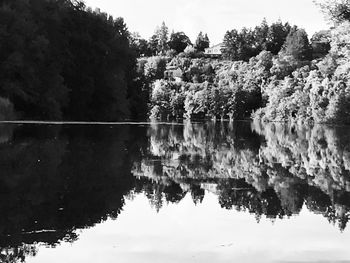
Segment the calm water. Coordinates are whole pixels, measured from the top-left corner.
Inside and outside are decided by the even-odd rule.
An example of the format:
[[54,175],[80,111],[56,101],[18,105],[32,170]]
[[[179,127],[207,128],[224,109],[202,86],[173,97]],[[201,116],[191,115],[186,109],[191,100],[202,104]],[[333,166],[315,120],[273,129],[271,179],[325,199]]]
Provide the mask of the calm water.
[[117,125],[5,125],[0,126],[0,262],[58,263],[73,262],[234,262],[350,262],[350,228],[347,224],[350,216],[350,127],[264,125],[247,123],[205,123]]

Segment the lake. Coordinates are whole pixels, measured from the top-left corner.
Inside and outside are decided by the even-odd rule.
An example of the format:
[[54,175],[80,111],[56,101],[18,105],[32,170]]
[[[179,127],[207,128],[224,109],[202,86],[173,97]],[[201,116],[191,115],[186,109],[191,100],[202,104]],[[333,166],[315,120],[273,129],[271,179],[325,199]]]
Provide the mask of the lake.
[[0,212],[0,262],[52,263],[101,262],[250,262],[350,262],[350,227],[348,223],[350,215],[350,127],[306,126],[241,122],[214,122],[198,123],[185,122],[181,123],[158,123],[86,125],[0,124]]

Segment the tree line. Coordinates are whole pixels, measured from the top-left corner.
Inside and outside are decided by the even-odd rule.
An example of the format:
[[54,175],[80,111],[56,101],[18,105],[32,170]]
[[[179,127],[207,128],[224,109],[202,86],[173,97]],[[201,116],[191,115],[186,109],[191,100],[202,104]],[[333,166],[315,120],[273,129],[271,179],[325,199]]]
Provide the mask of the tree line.
[[206,48],[208,48],[210,44],[209,38],[207,34],[200,31],[195,41],[196,42],[192,43],[189,37],[185,33],[181,31],[177,32],[173,31],[169,34],[169,30],[164,21],[161,25],[156,28],[154,34],[147,40],[141,37],[139,33],[136,32],[131,34],[131,46],[135,49],[138,56],[148,57],[152,56],[161,55],[174,56],[179,54],[185,51],[185,49],[193,46],[197,52],[204,52]]
[[194,47],[186,49],[176,56],[165,55],[139,59],[139,72],[151,83],[149,94],[149,114],[150,118],[173,119],[177,118],[200,119],[206,118],[217,119],[240,119],[253,118],[265,121],[287,121],[323,123],[350,123],[350,104],[349,67],[350,63],[349,46],[350,19],[344,17],[350,7],[348,2],[331,1],[326,5],[321,5],[322,9],[335,24],[331,29],[317,32],[310,39],[304,29],[279,21],[268,25],[265,20],[258,26],[253,29],[244,28],[240,31],[235,30],[227,31],[224,38],[222,51],[224,59],[211,59],[200,54]]

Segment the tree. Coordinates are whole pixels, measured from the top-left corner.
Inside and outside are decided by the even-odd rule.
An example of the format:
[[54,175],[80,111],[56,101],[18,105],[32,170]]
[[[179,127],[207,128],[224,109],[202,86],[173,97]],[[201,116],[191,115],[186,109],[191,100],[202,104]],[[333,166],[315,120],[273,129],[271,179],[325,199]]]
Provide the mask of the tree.
[[330,20],[337,24],[339,24],[345,21],[350,21],[350,0],[330,0],[323,2],[317,4],[321,7],[321,8],[323,12],[327,15]]
[[239,44],[240,38],[239,34],[237,30],[234,29],[230,31],[227,31],[224,37],[223,44],[223,49],[222,51],[224,58],[232,60],[237,60],[239,59],[238,48],[237,48]]
[[283,53],[287,55],[293,56],[296,59],[300,61],[311,60],[312,58],[312,51],[306,31],[302,29],[293,28],[288,35],[283,49]]
[[259,53],[264,50],[267,50],[267,45],[269,30],[269,26],[267,23],[266,19],[264,18],[260,25],[260,26],[255,27],[254,32],[254,45],[256,49],[256,52]]
[[238,58],[239,60],[248,61],[251,57],[255,56],[260,52],[258,52],[254,42],[255,42],[255,40],[254,31],[250,29],[244,27],[241,31],[239,35],[238,50]]
[[206,48],[208,48],[210,44],[209,39],[206,33],[204,36],[202,32],[201,31],[197,37],[195,44],[195,48],[199,51],[200,51],[204,52]]
[[158,32],[157,33],[159,41],[159,45],[158,49],[162,54],[166,54],[165,53],[168,48],[167,44],[168,42],[168,28],[165,24],[165,22],[163,22]]
[[270,26],[267,23],[265,18],[259,26],[255,27],[253,30],[249,28],[244,28],[239,32],[236,30],[227,31],[224,37],[223,43],[224,45],[223,54],[224,58],[235,60],[242,60],[247,61],[251,58],[257,55],[264,50],[269,51],[276,55],[279,53],[282,47],[286,40],[288,34],[291,28],[288,23],[283,24],[280,20]]
[[334,74],[339,78],[345,78],[347,81],[350,71],[350,48],[348,44],[350,40],[350,22],[344,22],[336,27],[332,32],[331,43],[331,49],[329,55],[336,58],[337,67]]
[[324,30],[317,32],[312,36],[311,41],[311,45],[313,54],[313,58],[321,58],[325,57],[328,53],[330,49],[331,35],[331,34],[330,30]]
[[150,55],[154,56],[157,55],[158,51],[158,44],[159,46],[158,42],[159,42],[156,34],[152,35],[148,42],[148,48],[150,52]]
[[138,57],[143,56],[150,56],[152,55],[152,51],[150,50],[148,41],[142,38],[141,37],[139,33],[135,32],[130,35],[130,44],[136,53],[136,54]]
[[[168,35],[169,31],[167,25],[166,27],[165,22],[163,22],[161,26],[156,28],[155,32],[152,36],[149,42],[150,42],[150,47],[153,52],[156,51],[157,54],[159,54],[164,55],[168,49]],[[155,55],[157,55],[156,54],[152,54]]]
[[183,32],[177,32],[175,33],[173,32],[170,37],[170,39],[168,43],[169,48],[174,50],[178,53],[180,53],[184,51],[187,46],[192,45],[192,44],[188,36]]
[[269,28],[267,44],[266,45],[266,50],[272,52],[275,56],[279,53],[283,46],[285,42],[291,28],[291,27],[288,22],[284,24],[279,20],[271,25]]
[[257,55],[257,51],[254,45],[254,33],[251,29],[243,28],[240,33],[236,30],[227,31],[227,33],[225,34],[223,43],[224,47],[222,52],[224,57],[233,60],[242,60],[247,61],[253,56]]
[[150,83],[151,82],[155,80],[159,80],[164,78],[164,73],[166,69],[166,61],[164,57],[156,56],[154,57],[149,57],[144,67],[144,74]]
[[93,12],[80,1],[38,1],[6,0],[0,7],[0,58],[2,62],[0,66],[0,96],[8,100],[13,104],[16,111],[21,112],[22,118],[49,120],[120,120],[129,116],[128,90],[134,77],[134,71],[136,63],[135,54],[130,46],[130,35],[123,20],[119,18],[114,18],[98,11]]

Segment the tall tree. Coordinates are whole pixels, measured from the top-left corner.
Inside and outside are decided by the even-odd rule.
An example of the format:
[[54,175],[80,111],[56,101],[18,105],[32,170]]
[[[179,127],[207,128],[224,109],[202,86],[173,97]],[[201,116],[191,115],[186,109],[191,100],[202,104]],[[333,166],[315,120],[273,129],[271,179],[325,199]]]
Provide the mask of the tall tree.
[[157,53],[160,54],[165,54],[168,49],[168,40],[169,30],[165,23],[163,21],[161,26],[156,28],[155,32],[151,38],[150,43],[151,41],[151,47],[153,50],[155,46],[156,47]]
[[195,48],[199,51],[205,51],[205,49],[209,47],[210,44],[209,39],[206,33],[205,35],[201,32],[200,32],[197,37],[195,44]]
[[255,28],[253,33],[254,35],[254,45],[256,49],[256,53],[259,53],[263,50],[267,50],[268,37],[269,31],[269,26],[265,18],[264,18],[260,25],[256,27]]
[[252,57],[257,55],[258,54],[257,49],[254,42],[255,42],[254,32],[250,29],[244,27],[241,31],[239,35],[238,52],[238,59],[241,60],[247,61]]
[[224,58],[234,60],[239,60],[238,47],[240,41],[240,37],[238,31],[235,29],[234,29],[230,31],[227,31],[224,37],[223,44],[223,49],[222,51]]
[[159,41],[157,35],[155,34],[153,35],[152,35],[148,42],[148,48],[150,52],[150,55],[157,55],[158,51],[158,45]]
[[284,54],[293,56],[296,60],[304,61],[305,60],[311,60],[312,58],[312,51],[306,31],[302,29],[293,28],[288,35],[285,44],[283,51]]

